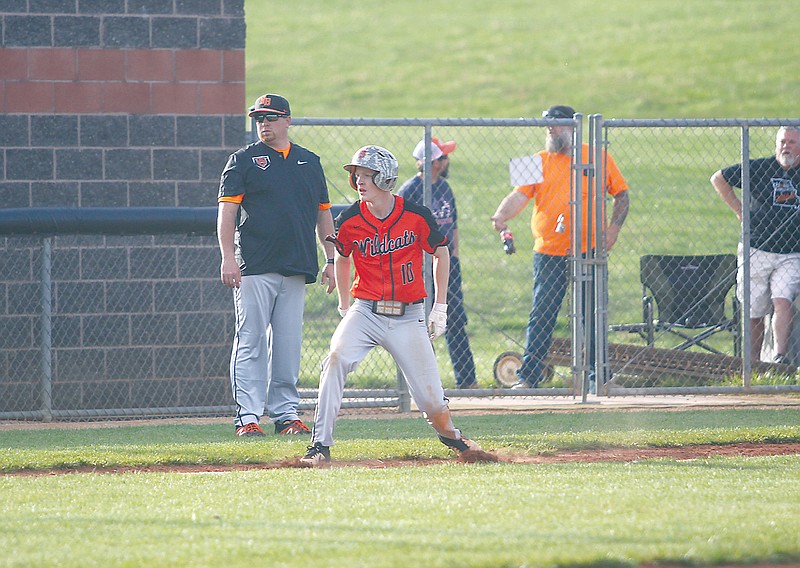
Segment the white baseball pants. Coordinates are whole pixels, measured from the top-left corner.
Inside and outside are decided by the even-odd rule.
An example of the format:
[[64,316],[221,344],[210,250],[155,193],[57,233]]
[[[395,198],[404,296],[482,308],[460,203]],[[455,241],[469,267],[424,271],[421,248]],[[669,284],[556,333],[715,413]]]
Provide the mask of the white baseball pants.
[[424,304],[407,305],[404,316],[385,316],[372,313],[371,302],[356,300],[337,327],[331,339],[330,351],[323,363],[312,439],[312,443],[320,442],[323,446],[332,446],[334,427],[341,405],[347,374],[355,370],[373,347],[382,346],[391,354],[406,379],[411,396],[430,424],[439,435],[452,439],[461,439],[461,433],[452,423],[447,400],[444,395],[435,355],[427,331]]
[[305,277],[301,275],[288,277],[276,273],[269,274],[242,276],[240,288],[233,290],[236,319],[236,330],[230,364],[230,373],[233,397],[236,405],[235,426],[239,426],[259,421],[264,412],[274,421],[298,420],[297,409],[300,399],[298,389],[305,291]]

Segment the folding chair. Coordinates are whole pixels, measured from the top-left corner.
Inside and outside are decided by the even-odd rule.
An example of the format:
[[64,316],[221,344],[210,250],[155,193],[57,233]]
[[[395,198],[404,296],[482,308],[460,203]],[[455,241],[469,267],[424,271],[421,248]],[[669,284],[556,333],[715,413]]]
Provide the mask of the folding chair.
[[610,325],[609,330],[637,333],[646,341],[648,346],[653,346],[657,336],[666,333],[673,334],[683,339],[674,349],[685,350],[695,346],[716,354],[723,354],[705,341],[712,336],[722,332],[732,333],[734,357],[741,357],[740,304],[733,293],[731,317],[726,316],[726,299],[736,282],[737,263],[735,254],[716,255],[645,255],[640,258],[640,278],[642,285],[643,323]]

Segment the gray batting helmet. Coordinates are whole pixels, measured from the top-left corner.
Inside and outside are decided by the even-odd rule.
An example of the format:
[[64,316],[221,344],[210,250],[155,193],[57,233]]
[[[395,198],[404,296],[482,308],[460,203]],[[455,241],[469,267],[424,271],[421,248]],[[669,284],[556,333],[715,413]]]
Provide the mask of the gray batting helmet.
[[396,184],[398,176],[398,163],[393,154],[384,148],[373,145],[369,145],[363,147],[356,151],[352,158],[350,163],[344,165],[343,168],[350,172],[350,183],[353,188],[357,190],[353,173],[355,167],[364,167],[376,172],[373,176],[373,181],[377,187],[385,191],[392,191]]

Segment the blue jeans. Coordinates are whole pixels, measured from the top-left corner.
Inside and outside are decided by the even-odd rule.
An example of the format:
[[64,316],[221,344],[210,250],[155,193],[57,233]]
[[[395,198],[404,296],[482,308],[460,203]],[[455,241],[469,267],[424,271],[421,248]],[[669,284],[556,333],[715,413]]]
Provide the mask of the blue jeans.
[[[570,277],[569,257],[534,253],[533,266],[533,298],[526,336],[526,344],[522,365],[518,372],[518,378],[531,386],[535,386],[544,380],[547,355],[551,345],[558,314],[566,294]],[[591,382],[594,375],[595,345],[594,314],[584,314],[584,322],[591,326],[588,352]],[[590,300],[590,305],[594,306],[594,271],[584,284],[583,293]]]
[[447,328],[445,334],[448,350],[452,363],[457,387],[469,386],[476,383],[476,373],[474,360],[466,330],[467,323],[467,317],[463,302],[462,280],[460,262],[458,257],[451,257],[447,298],[448,309]]
[[527,327],[525,351],[523,357],[523,362],[518,372],[518,379],[534,387],[544,379],[545,362],[551,343],[558,315],[568,287],[569,273],[568,257],[534,253],[533,262],[533,287],[532,306]]

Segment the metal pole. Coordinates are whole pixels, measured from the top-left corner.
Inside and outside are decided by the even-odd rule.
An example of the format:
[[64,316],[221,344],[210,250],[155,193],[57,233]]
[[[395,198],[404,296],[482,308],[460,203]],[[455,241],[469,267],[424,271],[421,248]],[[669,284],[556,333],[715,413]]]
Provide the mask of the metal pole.
[[602,115],[598,114],[590,118],[595,124],[594,132],[595,136],[591,143],[594,156],[595,238],[593,271],[594,269],[594,296],[595,302],[594,311],[595,385],[597,395],[607,395],[607,388],[606,384],[610,378],[610,372],[608,358],[608,256],[605,244],[606,220],[605,202],[606,188],[606,158],[607,154],[604,150],[606,146],[603,139],[603,120]]
[[[424,142],[423,163],[423,204],[430,209],[432,201],[432,156],[430,151],[432,144],[432,128],[430,124],[425,124],[423,138]],[[425,313],[429,314],[433,306],[433,297],[434,291],[432,261],[431,255],[424,253],[423,270],[425,286],[428,293],[425,303]],[[396,367],[397,380],[399,396],[400,411],[406,413],[410,412],[411,406],[411,399],[407,383],[400,368]]]
[[43,422],[51,422],[53,417],[52,408],[52,336],[51,332],[52,318],[51,271],[52,237],[45,237],[42,241],[41,275],[40,282],[41,311],[40,324],[41,366],[41,417]]
[[585,215],[585,226],[580,235],[580,246],[578,250],[581,267],[581,285],[583,302],[582,312],[583,340],[584,351],[582,357],[584,371],[581,382],[582,388],[582,400],[586,403],[589,387],[592,364],[591,357],[593,342],[593,311],[594,305],[591,284],[594,273],[592,240],[594,232],[594,159],[593,146],[595,138],[595,124],[590,114],[588,124],[589,128],[588,137],[589,142],[587,155],[582,158],[587,161],[579,183],[580,200],[583,204],[583,186],[585,185],[587,194],[585,202],[586,208]]
[[750,325],[750,236],[750,180],[749,147],[749,127],[744,125],[741,132],[742,184],[742,254],[743,272],[742,276],[743,296],[741,305],[742,313],[742,353],[743,357],[742,368],[742,374],[743,386],[747,389],[751,388],[752,374],[752,362],[750,352],[750,347],[752,339]]
[[580,390],[583,402],[587,400],[583,381],[586,377],[585,354],[584,312],[583,283],[585,279],[584,264],[581,260],[583,223],[582,182],[585,167],[582,154],[582,114],[576,113],[574,117],[572,181],[570,189],[570,203],[572,212],[571,233],[571,254],[569,258],[572,289],[572,317],[571,324],[572,346],[572,380],[574,386],[580,385]]
[[[432,143],[432,128],[430,124],[426,124],[424,128],[423,177],[423,204],[430,209],[432,204],[432,156],[430,151]],[[433,287],[432,256],[428,254],[424,254],[424,276],[426,288],[428,292],[428,296],[425,303],[426,310],[426,314],[429,313],[432,307]]]

